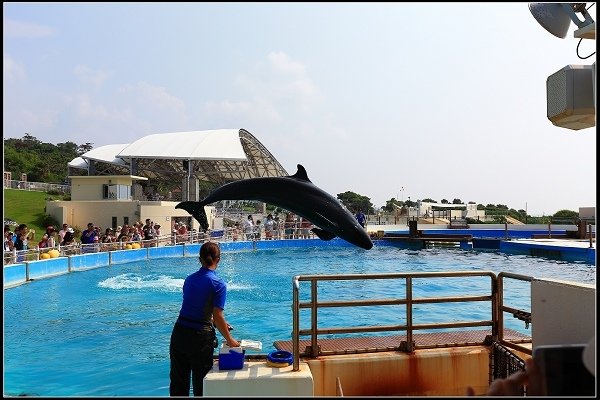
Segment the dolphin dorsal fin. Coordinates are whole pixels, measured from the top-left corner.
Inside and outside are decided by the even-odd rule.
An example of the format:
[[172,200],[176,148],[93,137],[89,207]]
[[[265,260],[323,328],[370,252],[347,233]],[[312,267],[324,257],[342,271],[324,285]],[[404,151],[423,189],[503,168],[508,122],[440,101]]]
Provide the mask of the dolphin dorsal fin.
[[290,177],[295,178],[301,180],[302,180],[313,183],[308,179],[307,173],[304,167],[300,164],[297,165],[298,169],[297,172],[293,175]]

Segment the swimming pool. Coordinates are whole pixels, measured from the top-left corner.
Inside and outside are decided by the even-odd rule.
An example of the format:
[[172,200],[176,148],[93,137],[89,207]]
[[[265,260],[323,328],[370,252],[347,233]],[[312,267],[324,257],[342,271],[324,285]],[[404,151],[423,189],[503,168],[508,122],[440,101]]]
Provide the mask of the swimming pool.
[[[181,288],[185,277],[198,268],[197,257],[153,259],[92,269],[40,280],[4,291],[4,395],[33,394],[43,396],[168,396],[169,357],[168,352],[170,333],[181,304]],[[483,270],[498,273],[503,271],[538,277],[545,277],[595,284],[595,266],[584,263],[569,263],[525,256],[488,252],[473,252],[450,248],[411,250],[377,246],[368,251],[349,247],[323,247],[253,251],[224,251],[218,272],[228,284],[229,290],[225,314],[228,320],[234,327],[234,337],[263,341],[263,353],[270,351],[275,340],[291,340],[291,326],[292,276],[314,274],[347,274],[428,271],[462,271]],[[328,296],[339,298],[351,292],[367,296],[372,292],[393,291],[393,287],[378,282],[370,286],[360,280],[332,289]],[[319,318],[329,325],[344,323],[350,325],[366,318],[367,313],[346,316],[334,313]],[[416,286],[416,290],[427,290],[441,296],[461,290],[458,286],[440,284],[427,288]],[[515,306],[528,307],[529,298],[526,290],[516,287]],[[434,323],[440,310],[424,307],[417,317]],[[521,321],[506,319],[506,327],[530,334]],[[460,309],[461,313],[477,315],[487,311]],[[379,311],[378,319],[397,318]]]

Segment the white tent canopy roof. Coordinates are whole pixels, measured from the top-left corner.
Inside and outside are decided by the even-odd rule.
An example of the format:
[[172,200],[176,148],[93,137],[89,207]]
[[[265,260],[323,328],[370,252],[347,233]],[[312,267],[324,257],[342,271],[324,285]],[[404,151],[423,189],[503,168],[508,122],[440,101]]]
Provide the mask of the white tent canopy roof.
[[127,144],[112,144],[99,147],[91,150],[82,155],[81,158],[86,159],[108,163],[122,165],[124,166],[128,164],[116,155],[129,145]]
[[241,129],[225,129],[152,134],[139,139],[130,144],[118,144],[102,146],[84,153],[70,162],[69,167],[83,169],[87,169],[88,175],[98,175],[127,173],[151,178],[187,176],[191,172],[196,179],[216,183],[223,183],[229,181],[256,177],[279,176],[289,175],[262,143],[246,130]]
[[241,144],[239,134],[239,129],[222,129],[216,130],[179,132],[148,135],[128,145],[119,152],[117,156],[124,159],[139,158],[168,159],[203,160],[229,160],[246,161],[247,157]]
[[86,160],[81,157],[77,157],[68,163],[68,167],[72,168],[83,169],[88,169],[88,164]]

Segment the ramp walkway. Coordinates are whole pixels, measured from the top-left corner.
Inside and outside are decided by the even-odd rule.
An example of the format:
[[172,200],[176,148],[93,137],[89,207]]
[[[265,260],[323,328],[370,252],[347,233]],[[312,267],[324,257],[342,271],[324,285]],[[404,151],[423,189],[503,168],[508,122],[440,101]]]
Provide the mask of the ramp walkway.
[[[350,354],[370,352],[393,351],[398,351],[402,342],[407,340],[406,335],[387,335],[383,336],[357,337],[326,339],[319,338],[317,342],[321,352],[325,354]],[[490,328],[489,330],[469,330],[450,332],[422,333],[415,333],[413,336],[416,346],[423,348],[432,348],[466,346],[480,345],[485,344],[492,333]],[[516,331],[504,328],[504,338],[510,342],[527,344],[531,342],[531,337]],[[286,341],[280,340],[273,343],[274,347],[278,350],[293,352],[293,344],[292,340]],[[310,356],[311,340],[300,340],[300,346],[301,356]]]
[[524,223],[514,218],[507,215],[508,216],[505,216],[507,223],[509,223],[515,225],[524,225]]

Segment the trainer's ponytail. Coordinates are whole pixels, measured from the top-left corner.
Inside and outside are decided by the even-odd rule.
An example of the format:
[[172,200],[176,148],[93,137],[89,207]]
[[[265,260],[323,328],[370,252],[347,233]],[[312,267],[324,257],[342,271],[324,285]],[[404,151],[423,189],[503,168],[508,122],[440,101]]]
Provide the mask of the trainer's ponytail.
[[203,266],[209,267],[214,265],[220,258],[220,250],[219,245],[215,242],[206,242],[201,246],[200,251],[200,258]]

